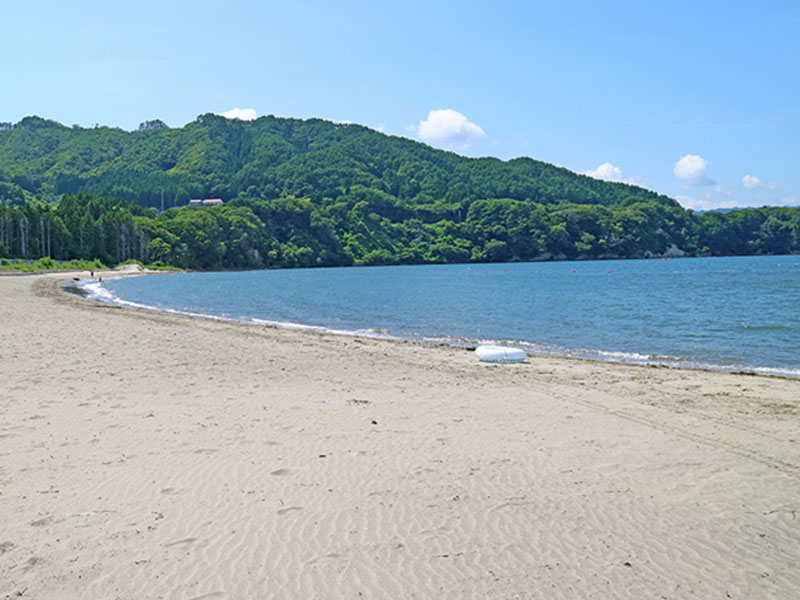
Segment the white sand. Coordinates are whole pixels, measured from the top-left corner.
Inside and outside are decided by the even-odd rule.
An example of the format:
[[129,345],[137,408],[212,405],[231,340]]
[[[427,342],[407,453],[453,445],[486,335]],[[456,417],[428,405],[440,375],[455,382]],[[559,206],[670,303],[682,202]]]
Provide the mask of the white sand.
[[488,366],[462,350],[294,332],[130,311],[52,293],[53,276],[0,277],[0,598],[182,599],[335,598],[796,598],[800,591],[800,381],[556,359],[533,359],[521,365]]

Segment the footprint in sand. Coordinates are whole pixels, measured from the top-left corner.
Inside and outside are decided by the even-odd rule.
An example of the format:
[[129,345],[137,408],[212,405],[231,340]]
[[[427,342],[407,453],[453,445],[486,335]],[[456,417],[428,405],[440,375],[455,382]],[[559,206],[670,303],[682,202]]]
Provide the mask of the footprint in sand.
[[296,506],[290,506],[292,507],[287,507],[277,510],[277,514],[279,515],[283,515],[293,511],[300,511],[304,510],[304,507]]
[[39,557],[33,556],[26,561],[22,571],[26,572],[34,568],[38,564],[45,560]]
[[15,543],[8,541],[0,543],[0,555],[1,555],[15,547]]
[[171,547],[179,545],[190,544],[196,541],[198,539],[193,537],[183,539],[163,544],[164,547]]

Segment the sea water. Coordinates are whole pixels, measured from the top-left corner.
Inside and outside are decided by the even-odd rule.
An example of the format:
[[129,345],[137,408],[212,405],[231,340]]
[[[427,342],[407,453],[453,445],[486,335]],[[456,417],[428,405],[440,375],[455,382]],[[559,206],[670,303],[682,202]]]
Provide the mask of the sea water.
[[800,256],[778,256],[529,263],[323,268],[234,272],[205,272],[118,278],[87,286],[96,296],[112,302],[166,311],[247,322],[342,333],[463,345],[502,343],[523,347],[529,354],[569,356],[671,366],[753,372],[800,377]]

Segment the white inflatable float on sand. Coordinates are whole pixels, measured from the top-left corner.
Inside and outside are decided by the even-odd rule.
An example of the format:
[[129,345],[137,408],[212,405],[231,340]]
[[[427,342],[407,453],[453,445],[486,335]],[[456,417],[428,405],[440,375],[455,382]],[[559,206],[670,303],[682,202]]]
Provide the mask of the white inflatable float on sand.
[[522,349],[516,348],[486,345],[481,345],[476,348],[475,353],[478,359],[485,362],[505,363],[512,362],[523,362],[527,356],[526,352]]

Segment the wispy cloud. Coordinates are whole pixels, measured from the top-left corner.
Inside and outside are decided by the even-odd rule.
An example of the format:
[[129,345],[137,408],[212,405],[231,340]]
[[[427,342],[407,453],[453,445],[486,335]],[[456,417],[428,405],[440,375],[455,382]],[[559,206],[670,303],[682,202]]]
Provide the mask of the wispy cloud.
[[773,190],[777,189],[778,185],[775,183],[765,183],[758,177],[747,174],[742,177],[742,184],[745,189],[751,189],[762,188],[766,189]]
[[411,126],[411,131],[415,131],[419,138],[429,143],[453,150],[461,150],[486,137],[484,130],[478,125],[468,120],[466,116],[452,109],[431,110],[426,120],[422,120],[416,127]]
[[685,209],[700,210],[709,210],[735,208],[739,205],[736,200],[727,195],[723,198],[716,197],[706,194],[704,198],[698,199],[692,196],[682,195],[675,196],[675,198]]
[[754,176],[748,175],[744,175],[742,179],[742,185],[747,189],[753,189],[763,185],[763,184],[759,178]]

